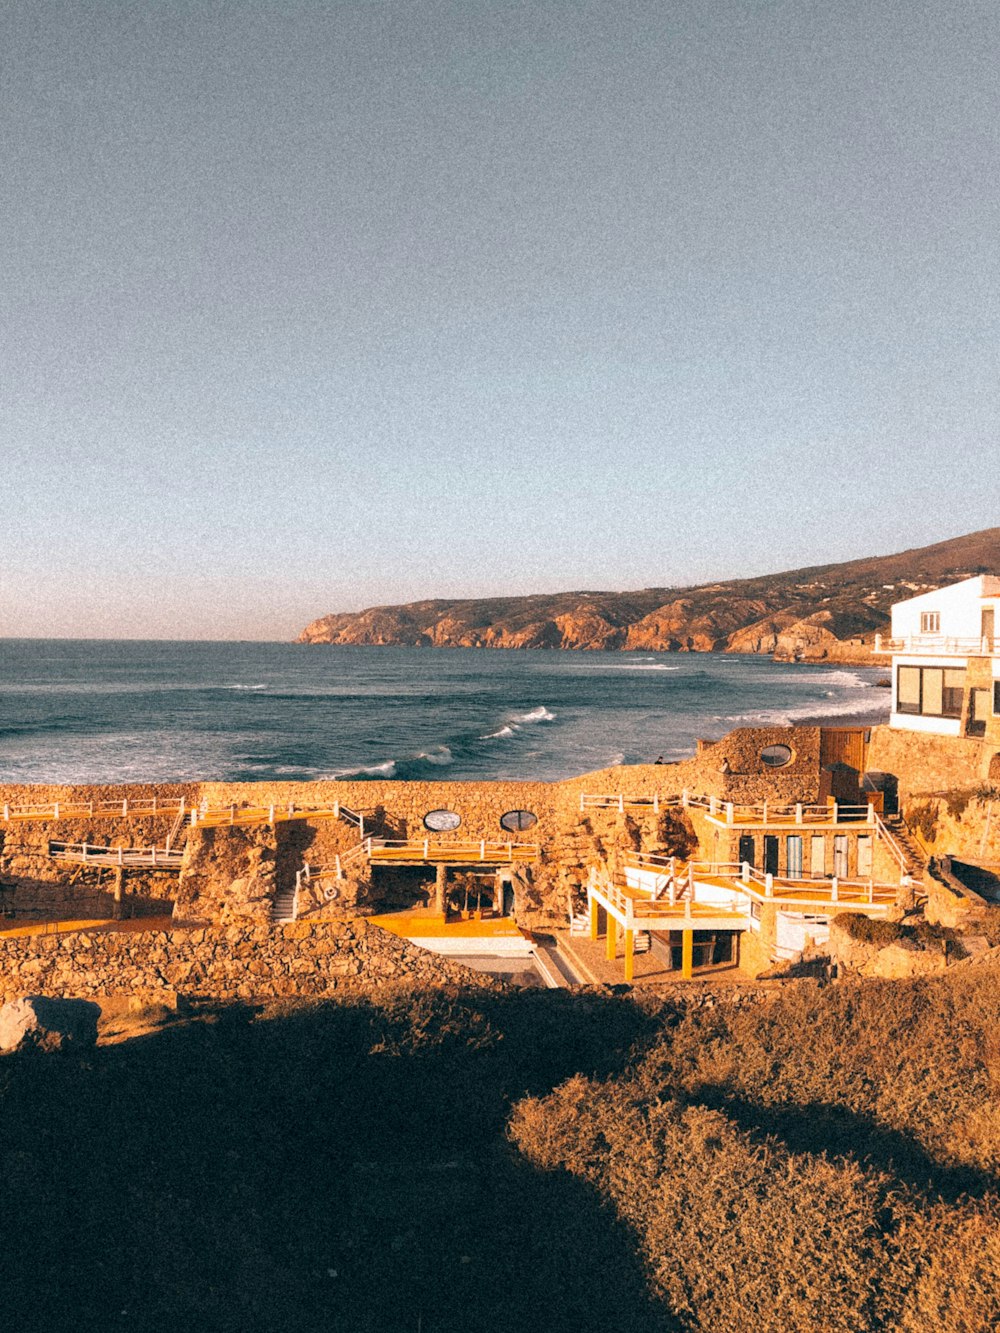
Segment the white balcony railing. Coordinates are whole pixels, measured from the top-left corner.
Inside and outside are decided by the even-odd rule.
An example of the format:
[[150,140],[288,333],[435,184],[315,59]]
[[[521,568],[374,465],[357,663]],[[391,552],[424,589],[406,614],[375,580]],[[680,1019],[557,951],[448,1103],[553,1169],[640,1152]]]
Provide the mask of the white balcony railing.
[[876,654],[939,656],[987,656],[1000,655],[1000,639],[988,636],[972,637],[952,637],[937,635],[916,635],[898,638],[876,634],[874,648]]

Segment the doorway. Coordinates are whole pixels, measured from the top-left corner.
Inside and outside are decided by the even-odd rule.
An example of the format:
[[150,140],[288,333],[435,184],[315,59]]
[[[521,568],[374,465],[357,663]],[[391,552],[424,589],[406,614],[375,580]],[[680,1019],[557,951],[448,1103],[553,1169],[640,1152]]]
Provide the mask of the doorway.
[[764,874],[778,875],[779,859],[779,840],[777,836],[771,835],[764,835]]
[[741,867],[744,863],[755,869],[755,842],[754,835],[750,834],[742,834],[739,838],[739,848],[738,855]]
[[803,838],[798,835],[789,835],[786,841],[786,872],[789,879],[801,879],[803,868]]
[[811,836],[810,859],[810,872],[812,876],[821,878],[825,876],[825,839],[823,834]]
[[866,835],[858,837],[857,844],[857,856],[858,864],[857,869],[858,879],[864,879],[871,878],[873,871],[873,846],[871,837]]
[[992,652],[993,646],[993,641],[995,634],[995,612],[993,607],[988,608],[983,608],[981,614],[981,634],[983,638],[989,641],[987,645],[987,650]]
[[833,874],[839,879],[848,879],[848,839],[846,835],[837,835],[834,839],[834,863]]

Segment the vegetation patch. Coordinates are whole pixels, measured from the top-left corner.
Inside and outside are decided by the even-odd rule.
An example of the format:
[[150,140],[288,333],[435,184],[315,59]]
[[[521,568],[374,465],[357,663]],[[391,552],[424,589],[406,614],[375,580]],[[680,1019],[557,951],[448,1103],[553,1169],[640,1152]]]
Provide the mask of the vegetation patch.
[[626,994],[393,989],[365,1000],[217,1007],[81,1057],[0,1058],[0,1208],[12,1220],[4,1236],[4,1314],[11,1329],[121,1328],[460,1333],[532,1330],[749,1333],[977,1333],[1000,1326],[1000,974],[983,967],[927,982],[813,985],[725,992],[693,987],[670,999]]
[[919,982],[791,986],[765,1005],[697,1007],[666,1027],[628,1073],[604,1081],[576,1077],[547,1097],[526,1099],[515,1108],[509,1127],[513,1140],[542,1170],[562,1169],[589,1183],[633,1229],[655,1288],[683,1328],[781,1333],[927,1333],[989,1330],[1000,1326],[1000,1117],[995,1103],[1000,1066],[994,1026],[1000,1016],[1000,984],[996,972],[977,977]]

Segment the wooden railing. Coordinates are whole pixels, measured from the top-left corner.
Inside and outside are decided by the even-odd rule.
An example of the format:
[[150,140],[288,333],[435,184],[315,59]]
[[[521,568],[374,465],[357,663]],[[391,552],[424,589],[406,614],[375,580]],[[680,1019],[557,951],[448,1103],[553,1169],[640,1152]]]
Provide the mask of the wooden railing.
[[153,797],[131,801],[127,798],[113,801],[106,800],[81,802],[59,801],[37,804],[18,804],[4,803],[2,809],[3,822],[14,822],[23,820],[116,817],[129,817],[133,818],[174,815],[185,810],[185,801]]
[[364,843],[369,861],[402,861],[414,859],[446,863],[484,862],[501,864],[528,863],[538,860],[540,853],[539,844],[510,841],[504,842],[478,841],[456,842],[428,839],[393,839],[367,838]]
[[120,867],[134,867],[139,866],[175,870],[180,868],[183,854],[180,850],[154,846],[139,848],[107,847],[81,843],[49,842],[49,856],[54,860],[84,865]]
[[884,843],[899,865],[901,875],[910,875],[913,868],[908,857],[881,817],[876,814],[874,827],[877,838]]
[[[835,904],[881,906],[895,901],[899,885],[872,879],[850,879],[835,876],[829,879],[780,876],[758,870],[746,863],[694,861],[670,870],[667,858],[636,854],[626,858],[624,871],[663,871],[666,879],[666,902],[671,905],[687,901],[699,903],[698,888],[706,881],[724,881],[723,885],[716,885],[744,895],[756,901],[799,906],[812,905],[828,909]],[[651,886],[648,901],[653,904],[664,901],[662,893]],[[633,891],[644,892],[641,886],[635,886]]]
[[630,809],[644,809],[697,808],[706,811],[710,818],[724,821],[727,825],[750,824],[787,823],[806,824],[872,823],[875,811],[872,804],[849,804],[834,802],[815,804],[787,802],[750,804],[727,801],[719,797],[684,791],[679,794],[646,798],[629,798],[621,794],[580,794],[580,810],[595,809],[609,809],[624,812]]

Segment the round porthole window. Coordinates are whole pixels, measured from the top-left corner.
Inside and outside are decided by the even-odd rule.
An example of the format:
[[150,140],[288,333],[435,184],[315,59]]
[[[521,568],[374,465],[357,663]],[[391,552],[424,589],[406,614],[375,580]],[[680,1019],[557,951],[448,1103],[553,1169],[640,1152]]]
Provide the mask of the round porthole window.
[[431,810],[426,814],[423,821],[425,828],[432,831],[439,832],[451,831],[458,828],[462,822],[459,814],[453,811],[445,809]]
[[760,757],[762,762],[765,766],[773,768],[783,767],[790,763],[793,757],[793,752],[789,746],[782,744],[776,744],[765,747],[761,752]]
[[529,829],[537,823],[537,816],[529,810],[517,809],[506,812],[499,821],[502,828],[511,832],[517,832]]

